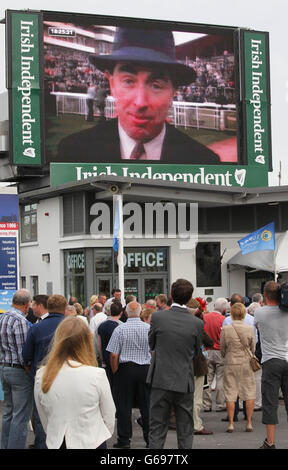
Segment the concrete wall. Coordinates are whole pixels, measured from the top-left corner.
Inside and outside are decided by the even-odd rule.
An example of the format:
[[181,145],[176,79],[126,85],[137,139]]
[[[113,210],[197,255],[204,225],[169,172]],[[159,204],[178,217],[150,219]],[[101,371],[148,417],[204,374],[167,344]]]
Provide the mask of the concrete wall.
[[[61,276],[61,266],[62,260],[59,242],[60,236],[60,232],[62,225],[62,213],[61,215],[62,202],[61,198],[45,199],[39,202],[37,210],[37,226],[38,236],[37,242],[23,243],[20,244],[20,276],[26,276],[26,288],[32,292],[31,276],[39,276],[39,293],[46,293],[47,286],[47,282],[53,282],[53,293],[63,293],[64,286],[63,281],[63,276]],[[42,255],[50,253],[50,264],[42,260]]]

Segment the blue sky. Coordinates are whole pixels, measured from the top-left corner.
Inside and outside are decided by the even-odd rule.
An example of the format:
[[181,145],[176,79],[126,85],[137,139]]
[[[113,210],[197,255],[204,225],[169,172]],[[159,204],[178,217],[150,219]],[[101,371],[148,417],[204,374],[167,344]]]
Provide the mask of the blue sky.
[[[0,194],[0,222],[3,221],[7,222],[8,221],[15,221],[15,215],[17,216],[17,220],[19,220],[18,213],[18,197],[17,195],[5,194]],[[11,220],[7,220],[7,217],[11,218]]]

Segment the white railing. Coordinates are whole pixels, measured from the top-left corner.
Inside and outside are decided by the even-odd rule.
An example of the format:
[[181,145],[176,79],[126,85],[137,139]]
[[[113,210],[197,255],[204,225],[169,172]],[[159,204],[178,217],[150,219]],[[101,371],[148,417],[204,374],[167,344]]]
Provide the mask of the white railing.
[[57,115],[62,114],[74,114],[87,115],[87,104],[86,106],[87,95],[82,93],[57,92],[52,92],[51,94],[56,96],[56,111]]
[[[204,129],[223,130],[236,131],[237,126],[236,117],[236,105],[218,105],[214,103],[195,103],[179,101],[173,101],[168,117],[170,123],[177,127]],[[72,114],[87,115],[87,95],[80,93],[57,92],[50,93],[56,97],[56,110],[57,114]],[[114,97],[108,96],[105,101],[105,116],[109,119],[116,116]],[[93,112],[97,117],[98,111],[96,105]]]
[[183,127],[186,129],[190,127],[201,129],[211,129],[236,131],[237,126],[236,119],[236,105],[218,105],[214,103],[200,103],[180,102],[174,101],[169,116],[172,123],[177,127]]

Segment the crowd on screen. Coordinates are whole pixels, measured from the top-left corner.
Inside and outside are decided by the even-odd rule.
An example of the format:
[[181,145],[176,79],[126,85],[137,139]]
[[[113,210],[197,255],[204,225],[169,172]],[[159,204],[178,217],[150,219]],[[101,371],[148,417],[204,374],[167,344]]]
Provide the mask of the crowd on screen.
[[[228,54],[224,51],[222,56],[210,58],[197,58],[193,61],[189,61],[189,65],[195,69],[197,73],[197,78],[196,82],[186,87],[179,87],[175,93],[175,101],[202,103],[207,102],[211,103],[228,104],[235,104],[234,61],[234,56]],[[107,81],[102,73],[89,63],[88,55],[82,52],[76,52],[64,51],[52,46],[46,47],[44,62],[44,75],[46,80],[49,85],[49,90],[54,91],[78,93],[86,93],[88,88],[88,83],[92,84],[96,86],[104,84],[109,95],[109,86]]]

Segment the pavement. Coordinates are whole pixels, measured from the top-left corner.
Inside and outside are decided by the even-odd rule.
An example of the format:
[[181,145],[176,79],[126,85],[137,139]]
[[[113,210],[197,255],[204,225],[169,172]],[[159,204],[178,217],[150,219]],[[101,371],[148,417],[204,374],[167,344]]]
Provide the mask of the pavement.
[[[245,432],[246,423],[243,417],[243,412],[239,411],[238,420],[234,425],[234,432],[230,434],[226,432],[228,425],[226,422],[222,422],[221,419],[227,416],[226,411],[220,412],[215,412],[212,407],[212,412],[201,412],[201,414],[205,428],[213,431],[213,434],[208,436],[194,435],[193,449],[203,450],[212,449],[224,450],[245,449],[258,449],[262,444],[265,437],[265,425],[262,424],[262,411],[254,412],[253,417],[253,432]],[[276,427],[276,432],[275,441],[277,449],[288,449],[288,425],[286,412],[283,399],[279,399],[278,417],[279,423]],[[142,434],[142,430],[136,421],[139,416],[139,411],[134,408],[132,413],[133,429],[133,435],[131,443],[131,449],[140,449],[145,451],[145,445]],[[169,430],[164,449],[177,449],[177,439],[175,430]],[[27,448],[34,443],[34,434],[30,425],[27,440]],[[107,442],[108,449],[112,449],[113,445],[116,441],[116,433]],[[0,424],[2,420],[3,401],[0,401]],[[117,452],[114,448],[112,452]]]

